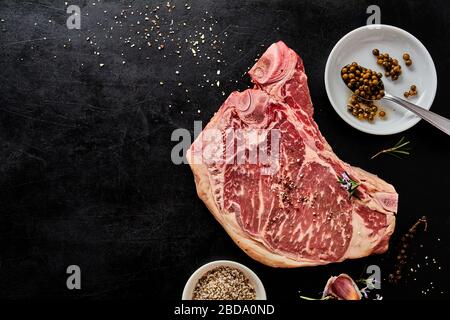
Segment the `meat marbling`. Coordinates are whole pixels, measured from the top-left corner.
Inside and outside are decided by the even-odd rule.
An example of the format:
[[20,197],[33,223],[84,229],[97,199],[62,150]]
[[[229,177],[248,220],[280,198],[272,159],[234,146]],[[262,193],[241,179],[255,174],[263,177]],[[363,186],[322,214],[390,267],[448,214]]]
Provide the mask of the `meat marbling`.
[[[253,258],[267,265],[278,267],[295,267],[319,265],[367,256],[376,253],[382,253],[388,249],[388,241],[394,229],[398,198],[395,188],[376,176],[356,167],[351,166],[338,158],[320,132],[313,118],[313,107],[310,96],[303,62],[297,54],[281,41],[271,45],[249,72],[255,87],[241,92],[232,92],[187,152],[187,158],[194,174],[198,195],[239,247]],[[352,198],[337,180],[344,172],[361,184]],[[258,154],[261,160],[263,155],[256,152],[258,148],[266,152],[266,161],[248,161],[251,155]],[[256,132],[261,134],[246,135],[241,132]],[[268,132],[279,132],[278,138]],[[243,164],[242,157],[248,160]]]

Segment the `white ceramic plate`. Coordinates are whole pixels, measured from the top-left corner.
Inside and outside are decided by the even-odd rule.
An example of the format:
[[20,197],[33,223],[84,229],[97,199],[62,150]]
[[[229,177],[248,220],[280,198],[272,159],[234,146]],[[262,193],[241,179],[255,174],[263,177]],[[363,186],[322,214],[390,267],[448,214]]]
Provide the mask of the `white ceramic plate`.
[[218,260],[206,264],[201,267],[194,272],[188,280],[183,291],[182,300],[192,300],[193,292],[198,281],[205,273],[217,267],[222,266],[226,266],[240,270],[249,280],[250,284],[254,287],[256,295],[256,300],[266,300],[266,293],[263,285],[261,281],[255,273],[247,267],[239,263],[231,261],[223,260]]
[[[413,84],[417,85],[418,95],[407,100],[426,109],[430,109],[434,99],[437,87],[437,77],[434,63],[429,53],[420,41],[407,32],[399,28],[387,25],[369,25],[354,30],[343,37],[335,46],[329,56],[325,70],[325,84],[328,97],[333,107],[342,119],[355,128],[367,133],[379,135],[386,135],[398,133],[410,128],[418,122],[420,118],[392,102],[382,100],[378,103],[386,112],[387,116],[383,119],[378,118],[372,123],[359,120],[349,113],[346,106],[351,93],[339,76],[342,67],[354,61],[364,66],[384,74],[384,69],[377,65],[375,56],[371,53],[375,47],[382,53],[387,53],[398,60],[402,68],[402,75],[395,82],[383,76],[382,80],[385,86],[385,90],[393,95],[403,98],[403,94]],[[412,66],[408,67],[404,64],[402,57],[405,52],[409,53],[413,62]]]

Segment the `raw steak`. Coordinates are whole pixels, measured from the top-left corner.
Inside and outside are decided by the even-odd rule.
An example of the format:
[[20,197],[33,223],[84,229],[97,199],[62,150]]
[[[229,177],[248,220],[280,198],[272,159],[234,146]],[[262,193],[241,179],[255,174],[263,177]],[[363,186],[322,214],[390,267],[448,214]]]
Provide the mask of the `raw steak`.
[[[265,264],[276,267],[295,267],[320,265],[385,252],[388,247],[388,241],[394,229],[398,195],[392,186],[374,175],[345,163],[336,156],[313,120],[313,109],[303,63],[300,57],[282,42],[271,45],[249,72],[255,87],[242,92],[233,92],[227,99],[187,152],[187,158],[194,174],[198,195],[240,248],[253,258]],[[352,197],[337,179],[345,174],[360,184]]]

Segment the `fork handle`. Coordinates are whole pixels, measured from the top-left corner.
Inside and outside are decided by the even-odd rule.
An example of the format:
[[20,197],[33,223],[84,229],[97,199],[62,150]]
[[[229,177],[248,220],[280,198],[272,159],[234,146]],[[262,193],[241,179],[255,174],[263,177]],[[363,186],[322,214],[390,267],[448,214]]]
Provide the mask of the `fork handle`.
[[435,113],[425,109],[421,108],[421,107],[400,98],[386,93],[383,98],[387,100],[395,102],[416,115],[425,120],[435,127],[439,129],[448,135],[450,135],[450,119],[448,119]]

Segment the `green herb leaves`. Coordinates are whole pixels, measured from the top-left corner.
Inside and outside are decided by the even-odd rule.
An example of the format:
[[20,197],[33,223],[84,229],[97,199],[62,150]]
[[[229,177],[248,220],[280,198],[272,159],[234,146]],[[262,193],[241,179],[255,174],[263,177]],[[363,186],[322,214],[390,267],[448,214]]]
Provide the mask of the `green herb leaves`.
[[373,159],[380,155],[385,153],[394,156],[398,158],[403,158],[400,156],[409,155],[410,153],[409,151],[412,149],[408,146],[410,143],[410,141],[406,141],[405,137],[402,137],[397,143],[394,147],[383,150],[374,155],[371,159]]
[[355,192],[358,187],[359,187],[360,183],[357,182],[350,178],[347,172],[343,172],[341,177],[338,176],[337,178],[338,183],[340,183],[342,187],[348,191],[350,195],[351,196],[349,197],[354,196],[356,197]]

